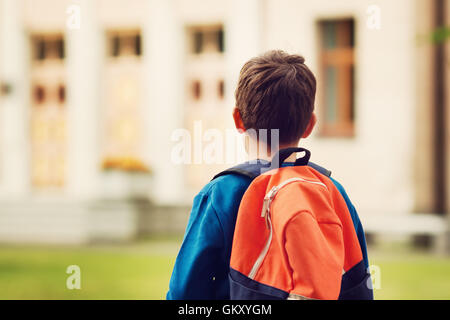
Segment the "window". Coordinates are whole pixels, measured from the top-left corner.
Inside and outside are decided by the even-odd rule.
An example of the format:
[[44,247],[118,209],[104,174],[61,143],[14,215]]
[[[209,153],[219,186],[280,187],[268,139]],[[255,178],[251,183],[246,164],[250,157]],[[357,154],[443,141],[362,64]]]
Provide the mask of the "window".
[[192,96],[194,100],[199,100],[201,99],[202,91],[201,82],[197,80],[194,80],[192,84]]
[[322,80],[322,85],[321,90],[322,94],[321,125],[320,131],[322,136],[345,137],[352,137],[354,133],[355,107],[354,102],[355,80],[354,82],[355,68],[354,50],[355,44],[355,35],[354,20],[350,19],[342,20],[329,20],[320,22],[320,55],[319,59],[320,63],[320,76]]
[[213,24],[209,25],[195,25],[186,27],[186,37],[187,41],[186,52],[186,83],[187,97],[191,106],[209,108],[213,106],[222,106],[224,102],[225,92],[224,74],[225,68],[225,61],[224,32],[223,25],[219,24]]
[[45,99],[45,90],[43,86],[37,85],[34,89],[34,100],[37,105],[44,103]]
[[66,97],[66,90],[65,85],[62,84],[58,86],[58,101],[60,105],[63,105],[65,103]]
[[103,69],[102,116],[102,128],[101,132],[102,146],[101,157],[116,159],[132,158],[142,161],[142,146],[144,142],[144,124],[142,120],[143,105],[141,100],[144,88],[142,81],[143,70],[141,57],[143,53],[142,35],[140,29],[116,29],[107,31],[105,35],[107,60]]
[[191,52],[197,55],[205,53],[223,53],[225,49],[224,46],[224,36],[223,27],[219,26],[203,26],[201,27],[192,27],[190,31],[190,35],[192,48]]
[[65,62],[65,44],[63,33],[51,33],[33,34],[30,39],[32,64],[30,70],[30,85],[31,89],[30,110],[30,169],[32,187],[37,191],[49,190],[56,191],[64,187],[66,175],[66,117],[65,102],[66,98],[65,77],[66,73]]
[[195,31],[192,36],[193,38],[193,51],[195,54],[199,54],[202,53],[203,49],[203,37],[204,33],[200,31]]
[[[197,122],[201,119],[203,126],[203,130],[226,130],[228,124],[229,110],[226,106],[226,97],[228,88],[225,81],[227,68],[226,59],[225,34],[223,24],[219,21],[209,24],[187,25],[185,31],[186,40],[184,65],[185,93],[183,120],[185,128],[194,136]],[[185,167],[185,181],[187,189],[197,189],[207,181],[212,173],[223,169],[222,165],[210,164],[206,168],[193,164]],[[216,152],[211,150],[215,156],[220,157]]]
[[65,44],[64,40],[63,35],[57,34],[59,35],[52,35],[34,36],[32,39],[33,52],[34,60],[40,61],[49,60],[63,60],[65,57]]
[[109,50],[109,55],[112,57],[137,56],[142,56],[142,41],[140,31],[121,31],[119,32],[110,32],[108,36]]
[[220,100],[224,99],[225,95],[225,85],[224,80],[219,80],[218,85],[218,96]]
[[64,107],[65,102],[66,98],[66,88],[64,84],[60,84],[57,86],[52,86],[48,84],[36,84],[33,88],[33,93],[32,100],[35,105],[40,105],[48,103],[54,104],[56,103],[59,107]]

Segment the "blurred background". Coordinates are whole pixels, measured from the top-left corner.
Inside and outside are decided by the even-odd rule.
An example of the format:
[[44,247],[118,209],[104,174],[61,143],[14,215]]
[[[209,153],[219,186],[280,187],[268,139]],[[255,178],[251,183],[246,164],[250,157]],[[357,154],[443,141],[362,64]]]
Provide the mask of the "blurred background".
[[[172,159],[177,130],[184,129],[194,150],[196,141],[204,148],[210,138],[203,133],[212,128],[219,135],[233,128],[231,114],[234,104],[234,92],[240,68],[250,58],[273,48],[303,55],[319,81],[316,111],[320,122],[312,138],[301,143],[312,151],[312,160],[333,171],[333,176],[344,185],[358,211],[366,231],[378,299],[450,299],[450,114],[449,110],[450,74],[450,0],[345,0],[0,0],[0,277],[0,299],[164,299],[172,268],[183,236],[193,196],[219,171],[238,161],[232,156],[228,162],[179,164]],[[81,290],[69,290],[66,286],[67,266],[78,265],[81,271]]]

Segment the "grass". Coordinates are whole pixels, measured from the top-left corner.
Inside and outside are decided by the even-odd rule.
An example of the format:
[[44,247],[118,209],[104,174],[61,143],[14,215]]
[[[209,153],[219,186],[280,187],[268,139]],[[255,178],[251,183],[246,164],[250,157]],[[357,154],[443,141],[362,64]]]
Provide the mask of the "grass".
[[384,299],[389,300],[393,299],[410,300],[450,300],[450,258],[422,253],[407,251],[403,252],[376,252],[371,255],[371,264],[380,266],[381,278],[381,288],[374,291],[376,299]]
[[[159,240],[124,246],[101,246],[82,248],[60,248],[0,247],[0,299],[164,299],[176,255],[179,245],[178,241],[163,241]],[[380,267],[381,273],[381,289],[375,291],[375,298],[380,299],[450,299],[450,258],[434,256],[406,251],[396,252],[387,252],[384,250],[371,252],[371,263]],[[66,268],[70,265],[78,265],[81,269],[81,290],[67,290],[66,285]]]
[[[162,249],[156,249],[140,250],[124,248],[86,248],[0,248],[0,299],[164,299],[167,289],[176,253],[172,248],[164,251],[164,245]],[[65,273],[69,265],[78,265],[81,270],[81,290],[67,290],[66,281],[70,275]]]

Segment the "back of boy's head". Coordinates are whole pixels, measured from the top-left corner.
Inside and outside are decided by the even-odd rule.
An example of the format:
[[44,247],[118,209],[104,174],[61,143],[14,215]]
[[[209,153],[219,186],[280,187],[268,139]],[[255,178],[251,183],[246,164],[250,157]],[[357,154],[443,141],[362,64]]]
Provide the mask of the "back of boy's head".
[[299,141],[306,129],[313,113],[316,93],[316,80],[314,75],[304,63],[305,59],[299,55],[291,55],[279,50],[274,50],[254,58],[247,62],[241,70],[236,94],[236,104],[246,130],[253,129],[257,131],[264,129],[269,130],[267,143],[270,143],[271,130],[279,129],[279,143],[285,146]]

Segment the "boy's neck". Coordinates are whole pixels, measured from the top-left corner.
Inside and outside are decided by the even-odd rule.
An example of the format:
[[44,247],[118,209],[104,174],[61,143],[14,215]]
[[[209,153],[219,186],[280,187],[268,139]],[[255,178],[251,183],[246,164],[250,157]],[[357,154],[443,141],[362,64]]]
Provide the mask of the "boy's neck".
[[[298,147],[298,143],[294,144],[284,145],[280,145],[279,148],[272,150],[264,145],[259,145],[258,142],[252,141],[247,144],[246,148],[247,150],[248,160],[254,160],[256,159],[261,160],[272,161],[273,156],[280,150],[293,147]],[[296,162],[296,155],[294,152],[290,157],[285,160],[285,162]]]

